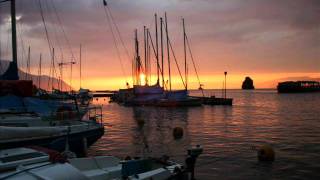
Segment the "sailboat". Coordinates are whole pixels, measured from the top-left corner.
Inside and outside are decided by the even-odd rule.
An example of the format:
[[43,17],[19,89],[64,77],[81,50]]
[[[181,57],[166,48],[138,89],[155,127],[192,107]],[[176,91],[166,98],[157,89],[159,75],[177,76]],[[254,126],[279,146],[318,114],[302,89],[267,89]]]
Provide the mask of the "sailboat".
[[[168,30],[167,17],[166,12],[165,14],[165,28],[167,43],[168,62],[169,76],[169,89],[165,91],[165,98],[160,99],[156,104],[156,106],[170,107],[189,106],[201,106],[202,102],[199,98],[191,97],[189,96],[188,85],[188,69],[187,65],[186,44],[186,37],[184,19],[183,20],[183,25],[184,45],[184,56],[185,74],[185,78],[183,78],[181,74],[180,69],[175,56],[173,55],[175,61],[183,84],[185,88],[186,89],[180,90],[172,90],[171,86],[171,80],[170,59],[170,47],[173,53],[173,49],[170,42]],[[161,27],[162,29],[162,23],[163,23],[162,19],[160,19]]]
[[[119,100],[125,104],[126,105],[135,105],[139,106],[153,105],[160,99],[165,97],[164,88],[159,85],[159,83],[157,83],[153,85],[148,85],[147,78],[145,84],[142,83],[146,75],[143,74],[143,68],[141,60],[139,53],[139,43],[137,34],[137,30],[135,30],[135,57],[133,63],[133,70],[132,74],[133,74],[134,83],[133,88],[125,89],[122,90],[120,89],[118,94],[119,98]],[[147,69],[147,65],[146,64],[144,71],[147,72],[146,69]]]
[[[33,85],[33,80],[21,80],[18,74],[17,44],[16,23],[16,18],[15,1],[9,1],[11,6],[12,44],[12,56],[13,60],[9,64],[7,69],[0,77],[0,107],[5,107],[9,104],[14,104],[19,106],[9,108],[14,111],[22,110],[34,112],[41,116],[45,120],[56,118],[61,110],[62,109],[66,109],[75,113],[80,113],[82,117],[87,111],[87,106],[80,106],[75,96],[68,94],[57,93],[53,90],[51,94]],[[54,47],[53,49],[53,58],[54,56]],[[3,3],[8,1],[0,1]],[[30,47],[29,49],[29,55],[30,53]]]
[[[183,84],[186,89],[180,90],[172,90],[171,81],[170,52],[170,48],[173,52],[169,37],[168,32],[167,18],[165,13],[165,22],[163,22],[163,18],[160,18],[160,30],[161,34],[160,41],[161,61],[160,58],[158,36],[158,19],[156,14],[155,16],[156,38],[155,45],[154,45],[149,29],[144,28],[144,40],[145,44],[144,49],[144,54],[145,61],[143,63],[139,54],[139,43],[137,35],[137,30],[135,30],[135,56],[133,61],[132,70],[133,82],[134,84],[132,88],[120,89],[118,93],[113,97],[113,101],[115,101],[127,105],[150,106],[163,106],[168,107],[175,106],[201,106],[202,102],[199,98],[191,97],[189,95],[187,84],[187,75],[186,42],[185,27],[184,30],[185,70],[185,78],[186,79],[182,78],[180,70],[176,59],[174,59],[176,63]],[[150,70],[150,43],[153,49],[156,60],[157,78],[157,82],[153,85],[149,85],[151,79],[148,78],[151,73]],[[164,72],[164,30],[166,37],[166,45],[168,56],[167,55],[168,65],[168,73],[169,80],[165,83]],[[160,84],[160,79],[162,79],[162,84]],[[184,22],[183,25],[184,28]]]
[[[102,114],[96,114],[83,120],[83,118],[76,103],[65,101],[57,101],[40,99],[33,96],[33,82],[30,80],[20,80],[18,74],[16,28],[16,11],[15,0],[10,0],[11,10],[12,34],[12,54],[13,60],[4,74],[0,76],[0,149],[12,148],[16,147],[37,145],[52,148],[61,151],[65,150],[66,138],[69,138],[70,148],[75,152],[81,152],[83,147],[87,148],[98,140],[104,133],[104,126],[102,122]],[[43,117],[46,114],[52,118],[44,120]],[[97,112],[96,106],[92,112]],[[0,1],[1,4],[8,1]]]

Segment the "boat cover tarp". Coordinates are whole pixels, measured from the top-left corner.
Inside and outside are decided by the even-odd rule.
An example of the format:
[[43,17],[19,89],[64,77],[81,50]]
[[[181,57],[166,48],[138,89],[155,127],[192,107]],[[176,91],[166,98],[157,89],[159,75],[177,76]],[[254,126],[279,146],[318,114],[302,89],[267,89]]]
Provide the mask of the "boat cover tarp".
[[23,103],[23,98],[13,95],[7,95],[5,96],[1,96],[0,99],[0,108],[2,112],[7,111],[12,111],[12,110],[20,112],[22,111],[24,112],[26,110]]
[[76,111],[76,109],[75,105],[71,102],[55,100],[43,100],[38,98],[32,97],[26,97],[24,98],[13,95],[8,95],[4,96],[0,96],[0,112],[32,112],[36,113],[41,116],[48,116],[55,115],[58,109],[62,107],[67,107],[72,110]]
[[56,113],[58,108],[64,105],[63,104],[61,101],[49,100],[43,100],[36,98],[24,98],[24,103],[29,113],[30,112],[34,112],[40,115],[41,116],[49,116]]
[[76,111],[75,106],[74,104],[66,101],[54,100],[45,100],[37,98],[31,97],[27,97],[29,98],[24,98],[24,103],[29,113],[30,112],[34,112],[40,115],[41,116],[48,116],[55,115],[57,112],[59,108],[66,107],[74,111]]

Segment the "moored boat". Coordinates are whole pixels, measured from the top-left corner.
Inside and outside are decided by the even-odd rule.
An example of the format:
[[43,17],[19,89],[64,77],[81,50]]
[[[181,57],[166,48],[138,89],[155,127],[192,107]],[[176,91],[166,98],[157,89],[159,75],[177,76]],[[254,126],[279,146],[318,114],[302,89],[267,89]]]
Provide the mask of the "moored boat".
[[155,103],[156,106],[165,107],[186,107],[201,106],[202,104],[201,100],[199,98],[195,97],[190,97],[188,91],[186,90],[173,90],[169,91],[166,91],[166,97],[159,100]]
[[[189,97],[188,84],[188,64],[186,51],[188,46],[193,66],[196,72],[197,72],[194,60],[192,56],[191,51],[185,30],[184,19],[182,19],[183,23],[184,39],[184,77],[183,77],[171,43],[168,30],[167,16],[165,12],[165,17],[160,19],[160,39],[157,37],[159,36],[158,29],[158,17],[155,13],[155,31],[155,42],[151,34],[150,29],[144,26],[144,63],[141,58],[139,50],[138,31],[135,29],[135,54],[134,59],[132,62],[132,70],[133,86],[129,88],[129,82],[126,83],[128,89],[121,89],[111,97],[111,101],[130,106],[155,106],[168,107],[191,106],[201,106],[201,100],[198,98]],[[182,90],[172,90],[172,81],[171,68],[173,59],[179,73],[184,89]],[[157,82],[152,86],[151,79],[152,81],[151,64],[150,60],[152,52],[156,61],[155,65],[155,69],[157,73]],[[167,71],[165,68],[169,69],[168,70],[168,79],[166,79],[164,72]],[[201,88],[202,85],[197,74],[198,79]],[[167,65],[166,63],[164,57],[167,56]],[[163,53],[166,47],[166,55]]]
[[0,110],[3,112],[11,112],[20,113],[31,112],[36,114],[40,116],[43,120],[47,120],[60,118],[60,114],[63,112],[68,111],[68,115],[67,118],[72,119],[81,119],[85,115],[88,110],[88,105],[82,106],[74,99],[58,100],[60,99],[44,99],[32,96],[26,97],[19,96],[14,94],[8,94],[0,97]]
[[277,88],[278,92],[279,93],[298,93],[315,92],[320,92],[320,82],[314,81],[288,81],[279,83],[278,84]]
[[8,149],[0,151],[0,179],[50,179],[78,179],[82,180],[93,179],[101,179],[105,180],[112,179],[141,179],[155,179],[159,180],[174,179],[185,180],[190,179],[194,179],[194,169],[197,157],[203,152],[201,145],[188,150],[188,157],[186,160],[186,167],[180,164],[170,160],[167,156],[160,158],[138,158],[134,159],[126,158],[126,160],[122,160],[113,156],[104,156],[81,158],[67,159],[67,157],[52,150],[37,147]]
[[50,148],[62,152],[66,147],[66,141],[68,138],[70,149],[78,155],[82,156],[86,150],[90,146],[103,136],[104,132],[104,126],[102,122],[102,116],[94,113],[99,111],[92,109],[93,113],[89,113],[91,117],[87,117],[86,120],[79,120],[61,119],[45,121],[35,114],[29,113],[0,113],[1,120],[0,121],[0,149],[12,148],[19,147],[36,145]]
[[164,107],[189,107],[200,106],[202,105],[202,101],[198,98],[188,97],[188,98],[176,100],[168,99],[160,99],[160,100],[156,102],[155,106]]
[[214,96],[210,96],[212,97],[201,97],[203,104],[208,105],[227,105],[232,106],[233,104],[233,99],[231,98],[218,98]]

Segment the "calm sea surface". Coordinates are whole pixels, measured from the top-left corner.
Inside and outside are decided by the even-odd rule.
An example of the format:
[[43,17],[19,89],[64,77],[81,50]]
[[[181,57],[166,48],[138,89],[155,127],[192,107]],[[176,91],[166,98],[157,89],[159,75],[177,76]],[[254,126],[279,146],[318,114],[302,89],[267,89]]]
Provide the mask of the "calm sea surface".
[[[173,159],[183,163],[187,151],[190,146],[199,144],[204,147],[204,152],[197,161],[196,174],[197,179],[316,179],[320,179],[320,93],[300,94],[278,94],[273,90],[260,90],[252,91],[230,90],[227,95],[234,98],[234,106],[230,107],[216,106],[207,106],[188,108],[165,108],[143,107],[124,107],[113,103],[109,104],[107,99],[94,100],[94,104],[103,104],[104,121],[107,125],[105,134],[89,151],[89,155],[112,155],[122,158],[128,155],[133,156],[141,156],[145,154],[149,156],[159,157],[163,155],[168,155]],[[261,163],[257,161],[256,153],[250,147],[264,144],[270,144],[274,147],[276,154],[276,160],[272,163]],[[174,140],[172,133],[173,127],[183,127],[185,136],[180,140]],[[221,96],[221,91],[205,91],[207,95]],[[199,92],[190,92],[194,95]]]

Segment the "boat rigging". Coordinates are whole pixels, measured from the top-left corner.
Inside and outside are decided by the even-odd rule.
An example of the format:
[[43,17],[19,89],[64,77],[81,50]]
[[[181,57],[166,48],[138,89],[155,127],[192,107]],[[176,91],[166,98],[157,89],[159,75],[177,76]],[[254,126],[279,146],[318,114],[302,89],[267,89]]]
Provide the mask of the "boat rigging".
[[[116,49],[116,53],[118,57],[120,64],[122,73],[125,78],[127,88],[128,86],[129,88],[129,83],[127,79],[126,71],[125,70],[123,61],[121,57],[120,50],[117,40],[117,36],[119,37],[122,47],[124,48],[128,59],[130,59],[130,56],[127,48],[124,42],[119,29],[117,23],[116,23],[108,4],[106,0],[103,0],[103,3],[104,11],[107,21],[107,23],[110,29],[112,36],[115,49]],[[113,28],[115,28],[116,32],[115,33]]]
[[[70,70],[71,68],[70,75],[70,91],[72,91],[72,75],[73,65],[77,64],[76,63],[75,61],[71,61],[69,62],[62,62],[58,64],[58,65],[60,69],[60,70],[61,79],[63,79],[63,66],[67,66],[70,65]],[[60,87],[61,89],[59,90],[62,90],[62,82],[60,79]]]

